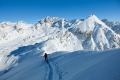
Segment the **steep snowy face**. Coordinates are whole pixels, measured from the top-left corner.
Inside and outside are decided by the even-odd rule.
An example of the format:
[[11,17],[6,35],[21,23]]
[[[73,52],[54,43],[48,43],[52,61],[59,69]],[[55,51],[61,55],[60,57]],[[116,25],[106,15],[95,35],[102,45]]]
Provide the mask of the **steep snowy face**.
[[51,53],[59,51],[72,51],[83,50],[83,48],[81,43],[82,42],[78,40],[77,37],[75,37],[72,33],[65,31],[66,32],[62,32],[59,31],[55,33],[54,36],[50,37],[48,41],[46,42],[42,48],[42,50],[43,50],[47,53]]
[[107,25],[113,30],[117,33],[120,34],[120,21],[109,21],[106,19],[101,20],[105,23],[107,24],[105,25]]
[[[59,51],[70,51],[83,50],[83,48],[80,40],[78,40],[76,36],[75,36],[64,27],[64,22],[63,18],[62,20],[58,18],[54,17],[56,18],[53,17],[53,18],[48,17],[50,18],[45,19],[42,21],[41,21],[35,25],[35,29],[39,32],[43,32],[40,34],[45,36],[47,41],[46,42],[41,49],[42,49],[42,51],[49,53],[51,53]],[[52,20],[54,21],[51,21]]]
[[[11,57],[7,57],[10,53],[20,47],[24,46],[33,45],[33,47],[35,43],[43,43],[38,50],[38,51],[43,53],[45,52],[49,54],[60,51],[69,51],[86,50],[95,50],[99,51],[104,50],[115,48],[119,48],[120,46],[120,35],[118,34],[114,31],[102,21],[95,16],[96,15],[92,15],[87,18],[88,19],[82,20],[77,19],[75,20],[67,20],[63,18],[55,17],[48,17],[39,21],[38,23],[34,24],[28,24],[23,22],[19,22],[15,23],[7,22],[0,23],[0,58],[0,64],[3,64],[5,60],[6,60],[6,62],[14,63],[17,59],[16,57],[12,57],[13,58],[12,60],[10,59]],[[5,59],[6,57],[8,58],[7,60]],[[3,57],[3,54],[5,56],[7,56]],[[2,67],[1,69],[3,69]]]
[[77,36],[78,39],[81,40],[83,48],[83,49],[90,50],[104,50],[112,48],[116,48],[120,47],[120,38],[119,34],[116,33],[109,27],[103,22],[100,20],[94,15],[91,16],[86,19],[86,20],[78,22],[76,25],[76,23],[71,25],[68,30],[74,34],[76,36]]

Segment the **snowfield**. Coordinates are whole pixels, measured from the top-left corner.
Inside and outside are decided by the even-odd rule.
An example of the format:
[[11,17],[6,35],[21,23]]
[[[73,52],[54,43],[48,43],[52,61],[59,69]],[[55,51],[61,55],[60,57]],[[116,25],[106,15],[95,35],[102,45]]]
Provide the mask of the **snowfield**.
[[[119,70],[120,64],[118,63],[119,59],[120,38],[119,29],[119,23],[112,23],[105,20],[101,20],[97,17],[95,15],[91,15],[84,20],[74,19],[76,20],[68,20],[63,18],[55,17],[48,17],[44,19],[41,20],[35,24],[30,24],[20,21],[16,23],[8,22],[1,22],[0,25],[0,80],[120,80],[120,68]],[[49,55],[49,62],[48,64],[45,62],[43,57],[44,53],[50,54]]]
[[116,49],[116,50],[105,51],[101,52],[93,51],[79,51],[71,52],[70,51],[68,55],[67,53],[69,52],[61,52],[54,53],[49,55],[49,63],[46,63],[43,57],[38,55],[39,54],[32,54],[35,53],[34,51],[30,52],[30,53],[23,56],[19,59],[18,63],[19,63],[16,67],[12,68],[7,71],[2,71],[1,73],[0,80],[120,80],[120,62],[119,64],[120,58],[120,49]]

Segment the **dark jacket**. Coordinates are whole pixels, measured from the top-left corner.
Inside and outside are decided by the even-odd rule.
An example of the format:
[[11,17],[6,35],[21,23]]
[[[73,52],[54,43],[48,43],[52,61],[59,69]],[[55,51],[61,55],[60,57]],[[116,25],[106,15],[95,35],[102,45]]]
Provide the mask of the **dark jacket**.
[[46,53],[45,52],[44,57],[46,62],[48,62],[48,54]]

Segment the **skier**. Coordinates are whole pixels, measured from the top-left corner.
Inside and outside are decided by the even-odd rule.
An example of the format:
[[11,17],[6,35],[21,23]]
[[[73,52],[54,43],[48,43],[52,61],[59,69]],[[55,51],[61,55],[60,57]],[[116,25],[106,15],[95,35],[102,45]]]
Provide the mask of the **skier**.
[[48,54],[46,53],[45,52],[44,57],[46,62],[48,63]]

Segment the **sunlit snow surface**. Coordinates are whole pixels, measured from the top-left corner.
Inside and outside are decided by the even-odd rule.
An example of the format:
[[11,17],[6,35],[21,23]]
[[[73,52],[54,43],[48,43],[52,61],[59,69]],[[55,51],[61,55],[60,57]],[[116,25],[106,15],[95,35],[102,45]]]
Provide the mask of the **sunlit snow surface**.
[[[94,15],[90,15],[87,19],[83,20],[75,19],[77,20],[67,20],[63,18],[53,17],[48,17],[39,21],[38,23],[34,24],[28,24],[22,21],[15,23],[8,22],[4,22],[0,23],[0,80],[54,80],[89,80],[89,78],[92,80],[120,80],[119,75],[119,54],[119,49],[115,49],[120,47],[120,34],[118,33],[118,29],[116,29],[116,24],[118,28],[119,27],[119,23],[115,23],[112,27],[108,25],[108,23],[99,19]],[[49,54],[49,62],[48,64],[44,61],[43,54],[45,53]],[[111,50],[114,49],[116,50]]]
[[119,64],[120,58],[120,49],[115,49],[117,50],[99,52],[95,51],[83,51],[67,52],[58,52],[51,54],[47,57],[49,57],[48,63],[45,62],[44,57],[40,56],[33,51],[21,57],[18,61],[19,64],[15,67],[10,69],[11,70],[1,72],[0,80],[120,80],[120,62]]

